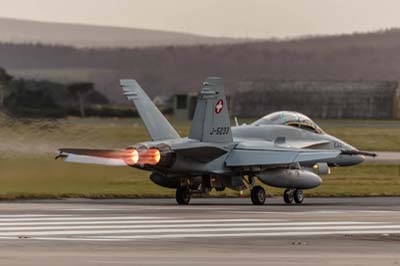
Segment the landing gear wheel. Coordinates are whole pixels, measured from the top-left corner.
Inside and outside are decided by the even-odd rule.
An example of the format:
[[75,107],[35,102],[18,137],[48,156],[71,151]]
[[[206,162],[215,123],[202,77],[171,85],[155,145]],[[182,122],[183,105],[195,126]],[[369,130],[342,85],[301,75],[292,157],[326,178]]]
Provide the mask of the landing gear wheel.
[[298,190],[296,189],[294,193],[294,201],[298,204],[302,204],[304,199],[304,194],[302,190]]
[[264,205],[266,197],[265,189],[260,186],[255,186],[251,191],[251,200],[254,205]]
[[177,188],[176,193],[176,200],[179,206],[180,205],[188,205],[191,199],[191,192],[189,188],[190,187],[183,187],[181,186]]
[[292,204],[294,200],[294,194],[292,189],[286,189],[283,196],[284,198],[285,203],[288,204]]

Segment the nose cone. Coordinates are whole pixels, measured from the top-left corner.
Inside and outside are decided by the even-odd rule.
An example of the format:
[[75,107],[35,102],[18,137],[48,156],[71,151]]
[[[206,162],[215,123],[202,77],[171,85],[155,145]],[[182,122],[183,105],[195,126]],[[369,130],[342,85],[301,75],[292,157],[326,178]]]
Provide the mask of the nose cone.
[[365,157],[361,155],[341,155],[337,157],[337,161],[336,163],[341,166],[350,166],[357,165],[365,161]]
[[[335,160],[335,164],[336,164],[340,166],[351,166],[360,164],[365,161],[365,157],[362,155],[343,154],[338,156]],[[333,143],[334,148],[337,149],[351,151],[358,151],[358,149],[347,143],[341,140],[334,137],[333,138],[334,142]]]

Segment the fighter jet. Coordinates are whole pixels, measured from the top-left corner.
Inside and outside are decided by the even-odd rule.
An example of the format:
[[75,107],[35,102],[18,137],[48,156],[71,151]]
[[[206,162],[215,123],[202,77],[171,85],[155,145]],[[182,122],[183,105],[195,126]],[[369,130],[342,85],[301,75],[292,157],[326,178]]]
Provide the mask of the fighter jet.
[[135,144],[124,149],[108,150],[78,149],[59,149],[57,157],[67,162],[132,167],[151,172],[150,179],[156,184],[167,188],[176,189],[176,202],[181,205],[188,205],[193,194],[209,194],[212,190],[223,191],[227,188],[242,192],[249,189],[253,205],[263,205],[266,200],[265,188],[257,184],[257,180],[267,185],[286,189],[282,196],[287,204],[295,203],[300,204],[305,200],[303,190],[318,187],[322,182],[320,175],[330,174],[330,167],[355,165],[361,163],[365,156],[374,156],[374,154],[360,151],[345,142],[327,134],[310,119],[302,114],[291,112],[279,112],[268,115],[252,124],[231,127],[226,97],[222,78],[208,78],[204,83],[198,97],[190,132],[188,137],[181,137],[157,108],[135,80],[120,80],[124,95],[136,106],[152,141]]

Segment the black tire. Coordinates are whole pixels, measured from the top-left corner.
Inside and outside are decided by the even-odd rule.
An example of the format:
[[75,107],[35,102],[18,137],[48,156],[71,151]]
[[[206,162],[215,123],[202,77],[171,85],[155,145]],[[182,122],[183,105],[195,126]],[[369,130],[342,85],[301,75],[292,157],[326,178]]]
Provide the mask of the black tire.
[[283,197],[286,204],[292,204],[294,200],[294,194],[292,190],[290,189],[286,189],[284,192],[284,193]]
[[302,190],[295,190],[294,195],[294,201],[298,204],[302,204],[304,199],[304,194]]
[[176,200],[179,205],[187,205],[190,203],[191,197],[191,192],[189,188],[187,187],[181,187],[181,186],[177,188],[176,193]]
[[251,191],[251,200],[254,205],[264,205],[266,197],[265,189],[260,186],[255,186]]

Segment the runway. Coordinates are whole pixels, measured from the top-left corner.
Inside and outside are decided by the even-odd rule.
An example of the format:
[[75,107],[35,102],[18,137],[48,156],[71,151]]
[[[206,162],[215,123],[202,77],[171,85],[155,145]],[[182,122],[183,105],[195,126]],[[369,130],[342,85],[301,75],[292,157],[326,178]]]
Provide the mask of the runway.
[[271,265],[319,265],[323,264],[340,265],[368,264],[373,265],[393,265],[400,263],[400,198],[310,198],[301,206],[288,206],[283,204],[280,198],[268,199],[268,206],[252,206],[247,199],[194,199],[191,206],[176,206],[173,199],[111,200],[75,200],[4,202],[0,204],[0,265],[72,265],[189,265],[244,265],[263,265],[267,262]]
[[366,157],[366,161],[368,162],[375,163],[381,163],[396,164],[400,164],[400,152],[383,152],[379,151],[375,153],[377,153],[377,157]]

